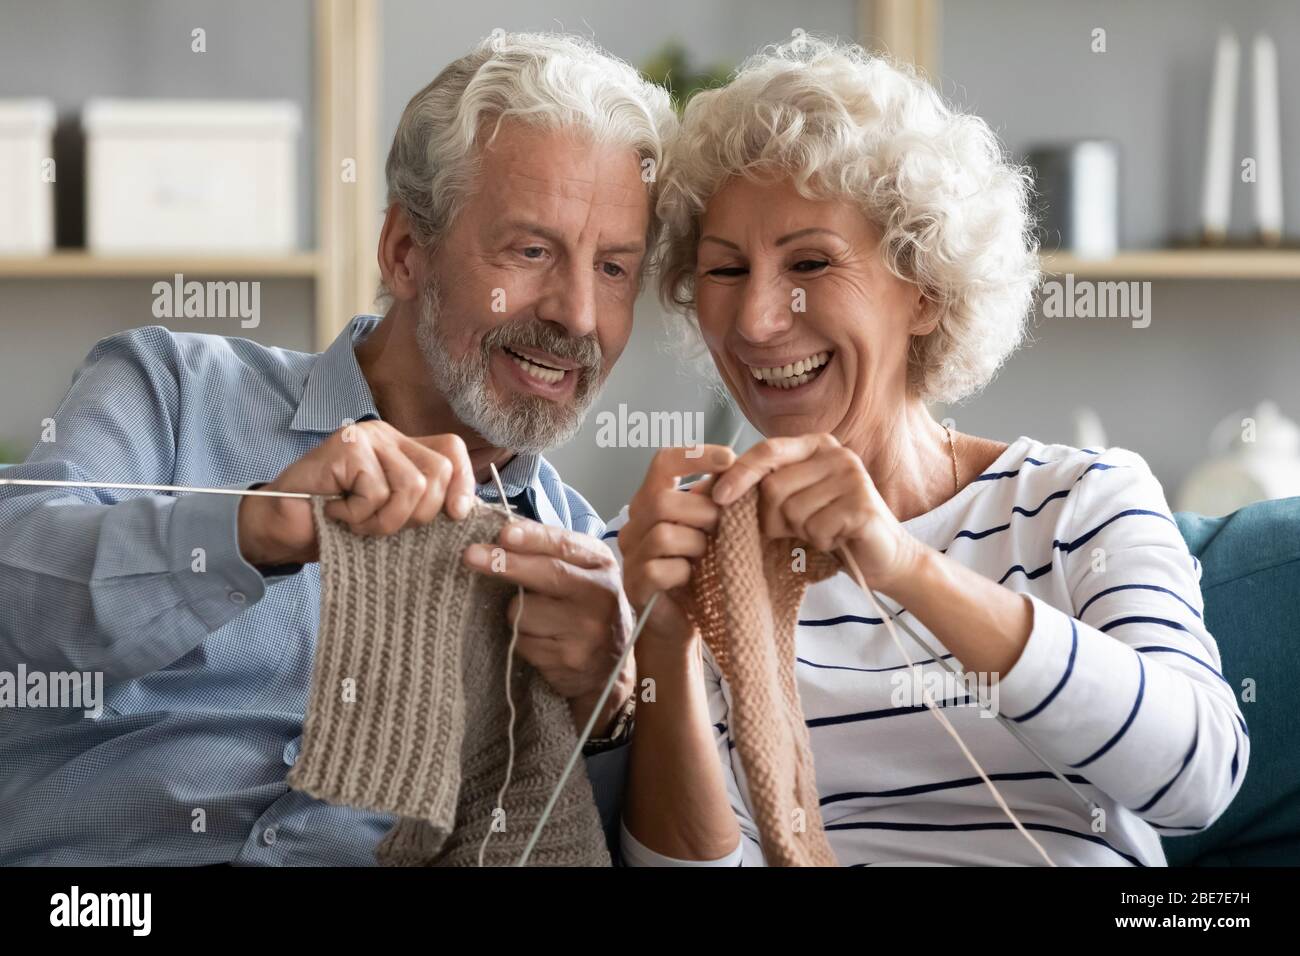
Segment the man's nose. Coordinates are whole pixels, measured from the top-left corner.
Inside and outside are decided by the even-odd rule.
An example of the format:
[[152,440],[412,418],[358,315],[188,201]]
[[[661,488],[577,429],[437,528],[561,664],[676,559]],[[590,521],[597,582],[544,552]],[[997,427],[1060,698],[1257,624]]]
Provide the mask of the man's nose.
[[774,277],[765,277],[752,272],[744,287],[737,320],[737,330],[746,341],[761,343],[787,331],[793,325],[793,293]]
[[572,338],[583,338],[596,331],[597,319],[595,300],[595,274],[590,268],[571,268],[556,273],[544,298],[539,304],[538,317],[562,326]]

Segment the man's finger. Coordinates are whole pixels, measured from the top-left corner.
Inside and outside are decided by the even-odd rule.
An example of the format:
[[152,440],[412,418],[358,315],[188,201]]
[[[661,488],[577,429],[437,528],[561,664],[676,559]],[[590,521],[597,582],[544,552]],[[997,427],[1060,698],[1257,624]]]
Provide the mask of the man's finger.
[[597,569],[610,564],[613,559],[608,547],[592,537],[562,528],[548,526],[535,521],[512,521],[502,528],[497,541],[512,553],[547,556],[588,569]]
[[385,474],[378,460],[372,454],[357,461],[340,460],[332,469],[338,472],[334,481],[344,493],[343,499],[328,502],[326,512],[330,517],[344,522],[354,529],[374,516],[389,498],[390,490]]
[[503,548],[486,544],[475,544],[466,548],[461,560],[472,570],[489,575],[495,575],[505,580],[523,587],[528,591],[552,597],[565,597],[571,595],[583,581],[583,569],[553,557],[509,552]]
[[[520,632],[539,637],[558,638],[564,635],[575,633],[575,619],[573,602],[549,597],[541,594],[528,593],[522,603],[523,612],[519,624]],[[512,625],[519,610],[519,596],[516,594],[508,608],[508,620]]]
[[453,470],[445,495],[445,510],[455,521],[467,517],[472,506],[475,487],[474,475],[464,440],[459,436],[452,433],[421,438],[416,438],[412,440],[443,455],[451,461]]
[[375,455],[383,469],[386,482],[390,490],[389,497],[372,517],[353,529],[362,533],[385,536],[396,533],[404,527],[427,489],[428,481],[411,460],[395,446],[380,443],[375,449]]

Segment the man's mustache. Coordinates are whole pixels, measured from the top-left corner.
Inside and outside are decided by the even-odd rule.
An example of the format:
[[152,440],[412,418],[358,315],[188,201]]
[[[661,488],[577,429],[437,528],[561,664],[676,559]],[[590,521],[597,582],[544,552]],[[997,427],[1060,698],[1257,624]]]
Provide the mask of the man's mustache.
[[496,348],[530,348],[546,352],[557,358],[575,362],[588,371],[597,372],[601,369],[603,354],[596,336],[592,334],[579,338],[568,335],[552,323],[534,319],[520,319],[493,328],[484,335],[482,341],[485,356]]

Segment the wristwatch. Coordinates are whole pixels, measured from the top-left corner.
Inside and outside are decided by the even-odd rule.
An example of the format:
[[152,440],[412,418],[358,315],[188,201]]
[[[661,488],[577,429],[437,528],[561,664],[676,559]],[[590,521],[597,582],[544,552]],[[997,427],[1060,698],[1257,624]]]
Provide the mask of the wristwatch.
[[590,756],[610,750],[627,743],[631,736],[634,724],[636,701],[636,695],[634,691],[625,702],[615,718],[612,728],[606,737],[591,737],[583,744],[583,756]]

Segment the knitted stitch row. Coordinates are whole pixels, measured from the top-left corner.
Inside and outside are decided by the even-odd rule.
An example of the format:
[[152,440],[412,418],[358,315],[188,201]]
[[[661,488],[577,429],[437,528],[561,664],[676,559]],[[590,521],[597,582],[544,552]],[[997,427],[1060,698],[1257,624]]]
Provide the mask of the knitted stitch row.
[[759,530],[757,487],[721,511],[718,529],[694,567],[685,604],[730,688],[729,731],[744,770],[751,809],[766,862],[774,866],[837,866],[824,832],[809,735],[796,685],[794,630],[806,587],[839,572],[835,559],[794,539],[764,540]]
[[[492,829],[484,864],[509,865],[517,861],[577,740],[569,708],[531,666],[518,664],[510,687],[517,709],[515,769],[501,808],[496,807],[497,792],[505,776],[509,711],[503,674],[510,630],[506,611],[514,589],[508,582],[471,571],[461,562],[464,549],[473,542],[493,545],[507,517],[481,501],[462,522],[440,514],[431,524],[386,537],[360,536],[324,515],[324,501],[313,501],[320,548],[321,603],[318,639],[300,756],[288,777],[289,786],[329,802],[399,816],[377,850],[377,860],[384,865],[475,865],[483,835]],[[587,775],[572,774],[529,861],[538,866],[609,866],[610,859]]]

